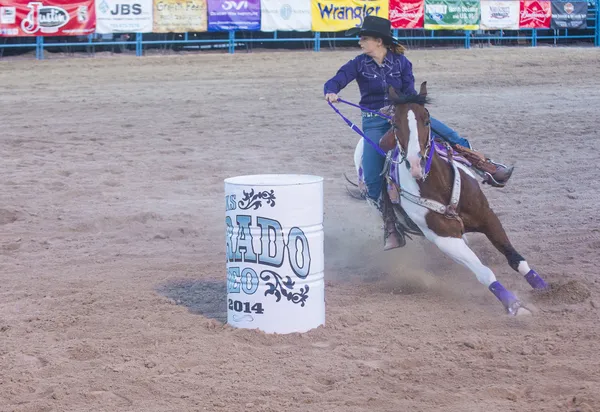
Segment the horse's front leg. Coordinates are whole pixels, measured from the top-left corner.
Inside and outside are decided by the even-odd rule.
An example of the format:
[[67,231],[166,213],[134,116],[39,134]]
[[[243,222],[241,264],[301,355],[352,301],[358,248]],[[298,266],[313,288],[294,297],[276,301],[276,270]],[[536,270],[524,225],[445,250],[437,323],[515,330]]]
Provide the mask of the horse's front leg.
[[540,290],[547,289],[548,285],[540,275],[535,270],[531,269],[528,263],[523,256],[518,253],[512,245],[499,219],[490,208],[485,216],[485,220],[480,231],[484,233],[490,241],[500,252],[504,254],[511,268],[521,274],[525,278],[532,288]]
[[497,280],[491,269],[484,265],[476,255],[467,245],[463,239],[459,237],[443,237],[429,231],[426,235],[440,250],[450,257],[456,262],[465,266],[475,274],[480,283],[487,287],[500,301],[510,315],[518,315],[531,314],[531,312],[522,306],[521,302]]

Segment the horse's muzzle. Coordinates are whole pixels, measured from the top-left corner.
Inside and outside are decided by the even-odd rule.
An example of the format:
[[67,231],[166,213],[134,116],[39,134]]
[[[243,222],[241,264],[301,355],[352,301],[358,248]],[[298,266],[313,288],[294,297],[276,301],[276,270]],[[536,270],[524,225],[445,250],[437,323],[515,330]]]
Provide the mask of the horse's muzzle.
[[423,178],[423,174],[422,159],[417,157],[407,157],[407,161],[409,162],[410,166],[410,172],[412,177],[416,179],[421,179]]

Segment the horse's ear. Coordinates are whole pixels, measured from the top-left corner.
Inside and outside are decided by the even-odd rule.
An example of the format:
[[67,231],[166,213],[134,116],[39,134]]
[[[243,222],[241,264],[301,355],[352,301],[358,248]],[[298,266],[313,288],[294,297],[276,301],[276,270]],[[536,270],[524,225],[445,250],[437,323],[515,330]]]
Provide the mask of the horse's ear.
[[427,82],[425,81],[421,83],[420,88],[419,95],[424,96],[424,97],[427,96],[427,86],[426,88]]
[[388,94],[392,101],[396,101],[396,102],[401,100],[400,96],[397,93],[395,89],[391,86],[389,86],[388,89]]

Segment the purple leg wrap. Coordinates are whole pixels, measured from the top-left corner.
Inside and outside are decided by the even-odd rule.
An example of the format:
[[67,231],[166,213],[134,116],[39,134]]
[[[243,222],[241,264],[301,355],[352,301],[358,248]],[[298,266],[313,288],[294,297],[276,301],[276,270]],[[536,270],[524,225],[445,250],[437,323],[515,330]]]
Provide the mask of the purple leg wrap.
[[546,289],[548,286],[546,282],[532,269],[525,276],[525,278],[532,288],[537,289]]
[[505,289],[503,285],[501,285],[498,281],[494,281],[489,287],[490,291],[501,301],[505,308],[510,309],[513,304],[517,302],[517,298],[509,291]]

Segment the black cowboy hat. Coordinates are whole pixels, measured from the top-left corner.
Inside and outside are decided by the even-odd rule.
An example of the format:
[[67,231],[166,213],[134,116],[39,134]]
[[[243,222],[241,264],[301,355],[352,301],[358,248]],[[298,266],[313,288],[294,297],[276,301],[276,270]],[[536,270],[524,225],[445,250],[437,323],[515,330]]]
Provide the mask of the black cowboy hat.
[[398,44],[398,41],[392,36],[391,29],[391,22],[387,19],[376,16],[366,16],[361,27],[355,27],[346,31],[346,36],[354,36],[358,34],[359,36],[366,35],[381,38],[385,44]]

